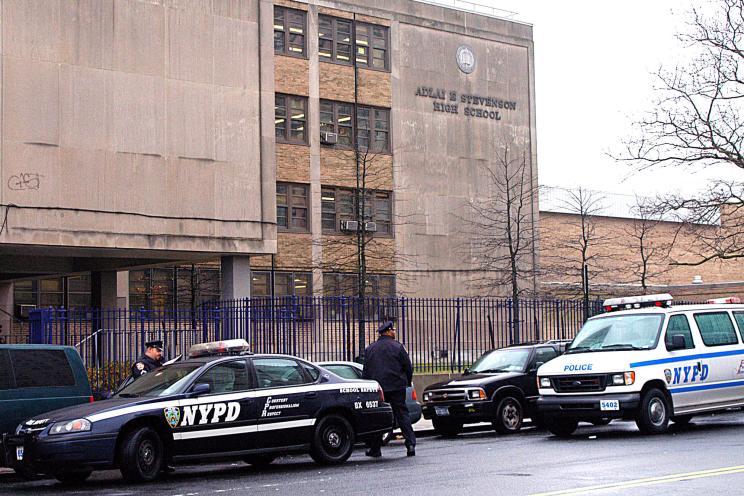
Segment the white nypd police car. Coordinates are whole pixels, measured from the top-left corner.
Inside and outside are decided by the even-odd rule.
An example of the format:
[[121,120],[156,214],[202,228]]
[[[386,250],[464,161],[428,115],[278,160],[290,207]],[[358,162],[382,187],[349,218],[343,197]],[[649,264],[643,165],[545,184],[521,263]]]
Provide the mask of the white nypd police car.
[[291,355],[246,355],[247,344],[243,339],[193,346],[189,359],[156,369],[121,389],[112,399],[50,412],[22,423],[14,435],[6,439],[6,457],[25,470],[49,474],[64,482],[81,482],[94,470],[118,467],[125,479],[132,481],[155,480],[168,463],[204,461],[214,458],[236,457],[254,465],[266,465],[284,453],[308,452],[316,462],[323,464],[341,464],[351,455],[355,441],[386,432],[392,428],[392,412],[376,382],[344,379]]
[[671,306],[671,294],[608,299],[604,304],[606,313],[589,319],[584,325],[564,354],[542,365],[538,371],[539,396],[536,407],[544,416],[547,427],[556,436],[569,436],[576,430],[578,421],[599,421],[619,418],[635,420],[641,432],[652,434],[666,432],[669,422],[686,423],[695,415],[744,406],[744,307],[737,298],[709,300],[707,304]]

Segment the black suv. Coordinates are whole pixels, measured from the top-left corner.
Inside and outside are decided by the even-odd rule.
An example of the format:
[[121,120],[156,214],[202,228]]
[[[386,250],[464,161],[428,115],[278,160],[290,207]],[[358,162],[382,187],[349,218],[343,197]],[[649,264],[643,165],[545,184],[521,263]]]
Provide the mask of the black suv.
[[435,431],[442,436],[454,436],[460,432],[464,424],[486,422],[491,422],[498,433],[512,433],[520,430],[524,418],[528,417],[539,424],[539,419],[535,418],[535,401],[538,396],[536,373],[539,366],[562,353],[571,341],[547,341],[547,342],[516,345],[486,352],[460,377],[431,385],[424,390],[423,417],[432,420]]

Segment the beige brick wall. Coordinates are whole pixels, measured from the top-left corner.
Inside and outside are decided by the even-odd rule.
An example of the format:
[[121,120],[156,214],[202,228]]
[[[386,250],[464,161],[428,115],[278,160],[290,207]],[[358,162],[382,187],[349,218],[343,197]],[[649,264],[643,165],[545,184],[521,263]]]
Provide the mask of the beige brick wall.
[[[276,256],[276,266],[277,270],[295,270],[310,271],[312,266],[311,253],[312,241],[309,233],[296,233],[278,232],[278,252]],[[267,269],[271,267],[271,256],[258,256],[251,258],[251,267],[254,269]]]
[[276,55],[274,59],[275,63],[275,68],[274,72],[275,78],[275,92],[294,95],[309,96],[309,61],[303,58],[290,56]]
[[[327,271],[352,272],[357,271],[356,254],[356,240],[354,235],[332,235],[323,237],[323,268]],[[395,249],[394,240],[390,238],[374,238],[369,243],[366,250],[367,256],[368,273],[390,273],[395,272]]]
[[291,1],[292,0],[274,0],[275,5],[283,6],[299,10],[308,11],[308,5],[303,3]]
[[308,183],[310,182],[310,146],[277,143],[276,146],[277,181]]
[[[329,185],[355,188],[356,184],[356,164],[353,151],[339,150],[328,148],[321,148],[321,185]],[[367,174],[367,188],[386,190],[393,190],[393,156],[383,154],[367,154],[362,156],[361,161],[362,167],[366,162]]]
[[363,105],[368,105],[389,108],[392,106],[392,89],[390,73],[376,70],[364,69],[359,69],[359,103]]
[[[339,101],[354,102],[354,67],[328,62],[321,62],[319,78],[320,98]],[[358,101],[360,105],[366,105],[390,108],[392,104],[392,91],[391,74],[387,72],[361,68],[357,71],[359,76],[358,87]]]

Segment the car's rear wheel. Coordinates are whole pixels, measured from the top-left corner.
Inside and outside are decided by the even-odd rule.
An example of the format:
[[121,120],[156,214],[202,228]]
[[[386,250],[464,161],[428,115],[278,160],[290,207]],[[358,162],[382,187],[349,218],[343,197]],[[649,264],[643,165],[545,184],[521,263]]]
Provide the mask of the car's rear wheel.
[[598,418],[600,419],[595,419],[591,421],[592,424],[596,426],[602,426],[607,425],[613,420],[609,418]]
[[461,432],[463,427],[463,423],[455,421],[438,418],[434,418],[432,421],[433,427],[436,433],[444,437],[455,437]]
[[641,402],[640,410],[636,419],[636,423],[642,433],[649,434],[660,434],[667,431],[671,412],[668,400],[664,392],[657,388],[650,388],[644,395]]
[[355,439],[355,433],[353,428],[349,421],[343,416],[335,414],[331,414],[324,417],[319,421],[315,430],[310,454],[314,461],[323,465],[333,465],[340,464],[346,461],[352,453]]
[[267,466],[271,464],[277,457],[277,455],[269,454],[258,454],[256,455],[250,455],[243,458],[245,462],[257,468],[262,468]]
[[523,418],[523,408],[521,402],[515,397],[509,396],[501,399],[498,404],[496,410],[496,415],[492,423],[496,431],[502,434],[516,433],[521,429]]
[[546,421],[546,426],[550,433],[562,438],[569,437],[575,432],[578,426],[578,421],[571,419],[551,419]]
[[71,485],[80,484],[89,478],[92,473],[92,470],[81,470],[77,471],[69,471],[57,472],[53,473],[54,478],[63,484],[67,485]]
[[119,454],[120,470],[124,479],[130,482],[148,482],[156,479],[159,475],[164,463],[165,456],[163,442],[156,431],[148,427],[142,427],[133,430],[126,435],[121,444]]

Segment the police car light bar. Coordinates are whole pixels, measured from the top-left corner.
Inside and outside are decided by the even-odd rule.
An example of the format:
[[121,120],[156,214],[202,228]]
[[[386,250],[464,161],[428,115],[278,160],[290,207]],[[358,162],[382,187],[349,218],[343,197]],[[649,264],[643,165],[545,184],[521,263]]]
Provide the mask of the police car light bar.
[[249,350],[249,345],[247,341],[243,339],[234,339],[230,340],[203,343],[192,346],[189,351],[189,357],[193,358],[206,356],[210,356],[226,354],[238,354],[246,352]]
[[615,298],[611,298],[604,301],[603,305],[605,312],[633,309],[648,307],[671,307],[671,303],[673,298],[669,293],[660,294]]
[[741,303],[741,299],[738,297],[733,296],[735,297],[731,297],[717,298],[709,299],[705,302],[708,304],[737,304]]

